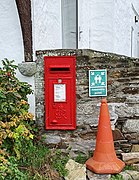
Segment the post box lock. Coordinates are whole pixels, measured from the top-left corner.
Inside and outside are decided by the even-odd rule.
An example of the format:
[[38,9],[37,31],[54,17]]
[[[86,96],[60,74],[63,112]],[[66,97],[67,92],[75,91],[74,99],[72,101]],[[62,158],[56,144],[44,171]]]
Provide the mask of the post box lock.
[[45,56],[44,59],[44,75],[45,83],[45,119],[46,129],[72,130],[76,128],[76,74],[75,70],[76,58],[71,56],[63,56],[49,57]]
[[58,79],[58,83],[62,83],[62,79]]

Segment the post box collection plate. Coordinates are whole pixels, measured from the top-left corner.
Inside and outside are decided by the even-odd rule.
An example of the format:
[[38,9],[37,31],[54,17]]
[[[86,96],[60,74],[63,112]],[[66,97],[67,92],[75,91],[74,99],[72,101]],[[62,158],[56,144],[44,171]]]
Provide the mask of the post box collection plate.
[[46,129],[61,130],[74,130],[76,127],[76,77],[75,66],[76,62],[76,58],[72,56],[58,56],[54,57],[50,56],[45,56],[44,59],[44,66],[45,94],[45,121]]
[[54,102],[66,102],[66,85],[64,84],[54,84]]

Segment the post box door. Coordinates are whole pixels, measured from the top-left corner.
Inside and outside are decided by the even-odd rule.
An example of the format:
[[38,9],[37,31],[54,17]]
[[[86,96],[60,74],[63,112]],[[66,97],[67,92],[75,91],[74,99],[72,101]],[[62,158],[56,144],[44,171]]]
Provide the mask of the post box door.
[[[71,72],[71,71],[75,70],[75,57],[58,57],[53,59],[52,57],[47,57],[45,60],[45,101],[46,129],[58,129],[65,130],[67,129],[71,130],[75,129],[76,125],[76,102],[75,89],[76,91],[75,82],[75,73]],[[60,59],[63,59],[63,62],[60,61]]]
[[70,101],[71,97],[71,91],[68,92],[68,89],[70,89],[71,84],[69,79],[65,79],[67,80],[62,80],[62,83],[59,84],[56,80],[50,80],[49,83],[50,88],[50,92],[54,92],[52,93],[50,93],[49,98],[50,98],[49,101],[52,102],[49,107],[49,110],[47,111],[51,112],[51,114],[49,120],[50,125],[53,125],[51,126],[58,124],[58,126],[67,126],[72,125],[71,117],[72,115],[71,108],[68,108],[72,106],[72,105]]

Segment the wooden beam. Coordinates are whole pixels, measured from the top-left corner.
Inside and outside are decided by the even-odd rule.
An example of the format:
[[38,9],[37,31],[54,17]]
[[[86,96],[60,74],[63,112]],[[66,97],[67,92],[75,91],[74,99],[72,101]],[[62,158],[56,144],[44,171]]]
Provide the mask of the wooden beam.
[[24,47],[25,60],[26,62],[33,61],[32,52],[32,29],[31,12],[31,1],[29,0],[15,0],[16,2],[17,7],[19,15],[21,26],[23,39]]

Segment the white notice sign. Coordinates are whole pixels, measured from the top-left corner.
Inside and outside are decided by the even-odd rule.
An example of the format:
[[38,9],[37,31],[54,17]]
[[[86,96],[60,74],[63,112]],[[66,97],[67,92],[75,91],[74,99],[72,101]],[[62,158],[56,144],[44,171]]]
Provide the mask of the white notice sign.
[[65,102],[66,100],[66,85],[64,84],[54,84],[54,102]]

